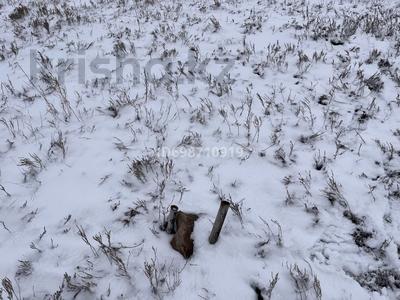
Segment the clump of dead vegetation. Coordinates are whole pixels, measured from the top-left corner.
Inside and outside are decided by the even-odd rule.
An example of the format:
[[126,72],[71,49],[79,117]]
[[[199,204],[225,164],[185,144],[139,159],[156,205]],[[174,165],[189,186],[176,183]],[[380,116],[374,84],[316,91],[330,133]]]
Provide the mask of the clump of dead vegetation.
[[327,187],[323,190],[323,192],[328,201],[333,205],[337,203],[343,207],[346,208],[348,207],[348,204],[341,190],[341,187],[337,182],[333,174],[332,175],[328,177]]
[[183,270],[179,269],[171,263],[160,263],[158,258],[156,249],[153,247],[153,257],[148,260],[144,261],[144,273],[148,280],[153,294],[158,298],[162,298],[166,295],[171,293],[180,285],[181,281],[180,275]]
[[10,15],[9,13],[9,18],[14,21],[21,19],[27,15],[28,15],[29,11],[28,7],[22,4],[19,4],[14,10]]
[[313,272],[311,268],[309,272],[307,269],[302,269],[296,264],[288,266],[290,276],[295,286],[295,291],[300,299],[308,299],[309,294],[313,293],[316,299],[321,300],[322,298],[322,291],[319,279]]
[[156,154],[149,154],[132,160],[129,166],[129,172],[133,175],[142,183],[146,183],[148,180],[150,175],[156,176],[162,176],[166,179],[170,178],[172,174],[173,168],[173,161],[168,158],[164,160],[159,158]]
[[23,174],[24,176],[24,182],[26,182],[31,179],[32,180],[36,180],[37,176],[44,168],[44,164],[42,160],[38,155],[33,153],[34,154],[29,154],[29,157],[21,158],[20,159],[18,166],[20,166],[24,168]]
[[380,268],[372,270],[360,273],[361,274],[354,274],[350,272],[349,273],[361,286],[367,289],[372,292],[381,292],[385,288],[394,291],[400,289],[400,274],[398,270],[385,267]]

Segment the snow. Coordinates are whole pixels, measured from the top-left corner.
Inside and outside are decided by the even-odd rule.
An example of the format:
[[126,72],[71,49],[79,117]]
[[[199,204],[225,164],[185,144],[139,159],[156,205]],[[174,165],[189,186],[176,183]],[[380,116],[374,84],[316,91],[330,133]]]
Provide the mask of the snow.
[[[0,21],[3,28],[0,38],[0,276],[2,280],[1,298],[39,299],[257,299],[256,286],[264,299],[397,299],[400,295],[400,162],[400,59],[400,4],[395,1],[332,0],[248,1],[142,1],[3,1],[0,5]],[[159,229],[171,203],[199,216],[192,234],[195,247],[193,256],[187,261],[169,245],[172,236]],[[232,201],[218,243],[211,245],[207,241],[221,199]],[[70,70],[57,77],[60,59],[69,61],[61,67]],[[21,4],[28,12],[11,19]],[[118,62],[127,63],[119,78]]]

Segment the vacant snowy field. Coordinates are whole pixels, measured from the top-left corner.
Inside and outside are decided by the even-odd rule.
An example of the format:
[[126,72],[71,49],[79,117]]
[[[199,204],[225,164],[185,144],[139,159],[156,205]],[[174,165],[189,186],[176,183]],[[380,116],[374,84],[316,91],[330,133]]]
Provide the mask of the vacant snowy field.
[[[165,1],[151,0],[29,1],[3,0],[0,5],[0,257],[1,299],[400,299],[400,5],[398,1],[340,0],[287,0],[245,1],[221,0]],[[172,236],[159,229],[172,203],[183,211],[199,214],[193,231],[194,253],[187,261],[169,245]],[[230,201],[230,208],[218,242],[210,246],[208,238],[221,200]]]

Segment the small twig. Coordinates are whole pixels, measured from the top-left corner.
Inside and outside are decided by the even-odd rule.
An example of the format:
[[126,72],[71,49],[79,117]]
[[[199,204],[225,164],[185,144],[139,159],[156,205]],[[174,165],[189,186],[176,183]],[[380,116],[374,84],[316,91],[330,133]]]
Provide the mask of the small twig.
[[10,234],[11,232],[7,227],[4,221],[0,221],[0,224],[2,224],[4,229],[8,231]]
[[8,196],[6,197],[11,197],[11,194],[8,193],[3,185],[0,184],[0,190],[1,190]]
[[44,225],[43,232],[40,234],[39,238],[39,242],[47,232],[46,228]]

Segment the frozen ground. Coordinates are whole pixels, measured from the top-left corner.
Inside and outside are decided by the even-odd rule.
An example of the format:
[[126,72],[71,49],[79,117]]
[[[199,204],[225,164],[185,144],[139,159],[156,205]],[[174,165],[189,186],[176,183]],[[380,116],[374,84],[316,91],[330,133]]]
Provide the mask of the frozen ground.
[[[154,0],[28,1],[5,0],[0,3],[0,255],[1,299],[358,299],[398,299],[400,295],[400,115],[400,7],[398,1],[272,1],[158,1]],[[200,214],[192,235],[195,245],[194,255],[187,261],[169,246],[171,236],[158,229],[171,204],[176,204],[184,211]],[[208,244],[208,236],[221,199],[230,200],[231,206],[217,245]],[[126,64],[121,75],[118,61]]]

